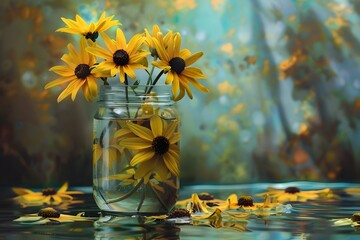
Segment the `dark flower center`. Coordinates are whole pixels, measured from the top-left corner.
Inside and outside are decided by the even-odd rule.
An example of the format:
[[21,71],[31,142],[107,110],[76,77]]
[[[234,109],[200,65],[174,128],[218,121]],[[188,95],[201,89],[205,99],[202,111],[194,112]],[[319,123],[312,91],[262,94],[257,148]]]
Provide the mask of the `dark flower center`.
[[127,52],[125,50],[121,49],[119,50],[117,50],[113,55],[113,59],[114,63],[118,66],[124,66],[128,64],[129,62],[129,56]]
[[300,191],[301,190],[297,187],[290,186],[292,187],[287,187],[284,191],[285,193],[296,194],[294,193],[299,193]]
[[202,193],[198,195],[200,200],[204,200],[205,201],[210,200],[214,200],[214,196],[208,193]]
[[92,32],[94,33],[88,32],[85,36],[86,39],[90,39],[94,42],[96,42],[96,38],[97,39],[99,34],[97,33],[99,32]]
[[165,137],[163,136],[159,136],[155,138],[154,138],[152,142],[152,147],[155,152],[156,153],[161,155],[166,153],[168,151],[170,144],[169,140]]
[[241,206],[249,207],[250,206],[254,206],[253,203],[253,198],[250,196],[241,196],[238,200],[238,205]]
[[50,207],[46,208],[41,209],[38,213],[38,217],[39,216],[46,218],[58,218],[60,217],[60,213],[56,210]]
[[351,218],[352,221],[355,222],[360,222],[360,212],[358,213],[354,213]]
[[178,57],[176,57],[172,58],[169,62],[169,66],[170,65],[172,71],[174,71],[179,75],[184,70],[185,66],[185,62],[182,58]]
[[211,202],[207,202],[206,205],[210,207],[214,207],[219,206],[219,204]]
[[184,209],[175,209],[173,210],[169,213],[168,218],[178,218],[187,217],[191,217],[190,212],[188,210]]
[[78,79],[84,79],[82,80],[86,79],[86,77],[90,75],[90,69],[89,65],[85,64],[80,64],[75,68],[74,72]]
[[42,195],[45,196],[55,195],[57,192],[54,188],[47,188],[42,190]]

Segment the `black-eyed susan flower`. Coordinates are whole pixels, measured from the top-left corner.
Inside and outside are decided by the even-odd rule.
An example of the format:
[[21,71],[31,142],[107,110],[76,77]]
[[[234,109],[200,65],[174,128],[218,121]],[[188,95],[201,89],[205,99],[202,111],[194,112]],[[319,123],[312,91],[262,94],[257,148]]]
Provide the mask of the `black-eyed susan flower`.
[[322,198],[329,198],[333,197],[333,195],[332,191],[328,188],[320,190],[311,190],[303,191],[299,189],[300,188],[293,186],[289,186],[291,187],[288,187],[283,190],[273,188],[269,188],[268,191],[263,193],[257,194],[257,196],[264,196],[269,195],[271,199],[272,199],[281,203],[284,202],[290,202],[295,201],[304,202],[308,200],[312,200]]
[[145,36],[146,38],[145,43],[149,48],[151,55],[154,59],[158,59],[160,57],[159,56],[156,50],[156,45],[155,41],[158,41],[160,45],[164,46],[165,50],[168,46],[168,45],[170,38],[172,38],[173,33],[172,31],[168,31],[164,37],[163,34],[160,29],[158,25],[155,24],[152,29],[152,31],[151,35],[147,29],[145,29]]
[[99,33],[101,33],[116,25],[121,25],[121,23],[117,20],[112,20],[114,16],[114,15],[107,17],[105,12],[103,12],[100,18],[96,23],[92,22],[88,24],[84,21],[85,20],[78,15],[76,15],[75,21],[71,19],[61,18],[63,22],[68,26],[66,27],[60,28],[55,31],[60,32],[62,32],[74,34],[78,34],[82,35],[87,39],[91,39],[94,43],[98,37]]
[[209,210],[206,208],[208,207],[205,202],[200,199],[197,193],[193,193],[191,196],[191,198],[182,200],[176,202],[176,206],[180,207],[178,208],[182,208],[186,209],[192,213],[209,213]]
[[154,41],[156,45],[156,49],[160,60],[152,62],[152,64],[157,67],[163,70],[163,72],[168,74],[165,80],[165,84],[172,84],[172,91],[174,96],[177,101],[183,98],[186,92],[189,97],[192,98],[192,92],[189,85],[191,84],[198,89],[203,92],[208,92],[208,89],[197,81],[194,79],[206,79],[200,68],[194,67],[189,67],[194,63],[204,54],[202,52],[198,52],[193,54],[187,49],[180,50],[181,44],[181,36],[179,33],[175,33],[170,39],[167,48],[157,40]]
[[38,225],[43,224],[56,224],[72,222],[79,221],[93,221],[97,219],[98,218],[88,217],[84,217],[84,212],[82,212],[74,216],[75,215],[60,214],[56,209],[49,207],[41,209],[38,213],[30,214],[25,215],[18,218],[13,221],[19,222],[23,224],[34,224]]
[[44,189],[40,192],[35,192],[29,189],[21,188],[12,188],[13,192],[14,192],[19,195],[13,199],[17,201],[17,202],[26,204],[26,203],[30,204],[35,205],[38,203],[38,205],[46,204],[57,205],[62,203],[63,202],[70,201],[74,198],[70,195],[77,194],[83,194],[83,192],[77,191],[67,191],[68,187],[68,183],[66,182],[57,190],[54,188],[48,188]]
[[253,198],[250,196],[240,196],[238,200],[236,205],[232,204],[230,210],[233,209],[239,210],[236,212],[230,212],[232,211],[226,212],[230,215],[235,216],[239,214],[240,213],[241,214],[240,210],[247,213],[250,213],[259,217],[282,214],[284,213],[288,213],[291,211],[292,207],[289,203],[285,205],[278,202],[271,202],[269,195],[265,195],[265,198],[263,202],[254,202]]
[[96,61],[96,57],[89,53],[85,50],[86,46],[85,38],[82,37],[80,41],[80,51],[77,51],[74,46],[70,43],[68,46],[69,53],[62,56],[61,60],[62,60],[67,64],[64,66],[55,66],[49,69],[62,77],[46,84],[45,89],[64,84],[69,83],[66,88],[62,91],[57,100],[59,102],[66,98],[67,96],[71,95],[71,99],[74,101],[79,90],[82,89],[86,100],[91,102],[93,98],[98,95],[98,88],[96,78],[101,77],[110,76],[106,71],[95,71],[94,68]]
[[[179,148],[178,143],[180,139],[180,134],[177,130],[179,122],[175,121],[168,123],[164,123],[162,119],[157,115],[155,115],[150,118],[150,128],[130,122],[127,124],[128,128],[137,136],[127,138],[120,141],[120,145],[134,151],[135,153],[134,157],[130,160],[130,165],[138,167],[134,177],[137,179],[143,178],[153,171],[159,174],[160,178],[164,180],[168,177],[169,172],[174,176],[179,176]],[[148,176],[145,180],[145,185],[149,179]]]
[[119,27],[116,32],[116,41],[112,40],[109,36],[104,33],[101,34],[107,47],[107,49],[101,47],[97,45],[92,47],[88,47],[87,51],[105,60],[100,63],[96,68],[101,70],[110,71],[112,77],[119,73],[119,78],[121,83],[125,83],[125,74],[131,78],[135,79],[136,75],[134,71],[137,69],[146,69],[147,67],[140,63],[149,53],[145,51],[140,51],[140,48],[145,40],[144,36],[140,34],[134,35],[130,40],[128,44],[127,43],[125,36],[122,30]]

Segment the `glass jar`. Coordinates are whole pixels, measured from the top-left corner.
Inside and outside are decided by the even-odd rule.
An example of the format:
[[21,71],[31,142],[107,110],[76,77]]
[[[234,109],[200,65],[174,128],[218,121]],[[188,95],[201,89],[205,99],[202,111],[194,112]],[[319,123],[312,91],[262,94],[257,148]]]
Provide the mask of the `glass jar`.
[[104,84],[100,90],[98,105],[98,109],[94,117],[93,162],[93,195],[98,206],[105,214],[128,215],[151,215],[168,213],[175,204],[178,198],[179,180],[180,171],[179,166],[179,143],[180,139],[179,126],[179,118],[177,114],[171,92],[171,87],[166,85],[154,86],[146,86],[140,85],[113,87]]

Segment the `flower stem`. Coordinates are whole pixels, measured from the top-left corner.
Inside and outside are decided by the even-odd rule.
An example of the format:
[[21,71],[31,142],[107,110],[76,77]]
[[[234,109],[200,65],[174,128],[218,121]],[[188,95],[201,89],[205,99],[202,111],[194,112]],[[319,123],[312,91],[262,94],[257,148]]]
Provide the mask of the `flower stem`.
[[144,202],[146,193],[146,188],[145,188],[146,186],[147,185],[143,186],[141,197],[139,204],[137,208],[137,211],[141,211],[140,210]]
[[[163,75],[164,71],[163,69],[157,76],[154,81],[152,85],[156,85],[156,84],[162,75]],[[150,87],[148,91],[145,91],[146,94],[149,94],[151,91],[153,87],[154,86]]]
[[107,204],[116,202],[121,201],[131,196],[144,182],[144,178],[142,178],[134,188],[130,191],[124,195],[120,197],[116,198],[110,199],[107,201],[106,202]]
[[101,79],[104,83],[104,85],[110,85],[108,82],[106,77],[101,77]]
[[153,187],[151,184],[149,184],[152,191],[156,197],[159,201],[163,208],[167,211],[169,211],[169,210],[164,202],[157,192]]
[[125,82],[124,80],[125,86],[125,93],[127,105],[126,105],[128,117],[130,118],[130,113],[128,103],[129,103],[128,94],[128,78],[126,72],[125,75]]

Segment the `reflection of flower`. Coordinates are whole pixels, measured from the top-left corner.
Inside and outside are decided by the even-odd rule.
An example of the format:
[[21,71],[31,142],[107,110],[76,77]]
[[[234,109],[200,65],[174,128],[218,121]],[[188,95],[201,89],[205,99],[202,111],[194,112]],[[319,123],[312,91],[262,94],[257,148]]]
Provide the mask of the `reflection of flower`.
[[116,25],[121,25],[119,21],[117,20],[113,20],[111,19],[115,16],[105,17],[107,13],[103,12],[100,18],[97,23],[93,23],[88,24],[78,15],[76,15],[76,19],[75,21],[70,19],[62,18],[61,18],[63,22],[68,26],[66,27],[60,28],[55,31],[60,32],[64,32],[74,34],[79,34],[84,35],[86,39],[90,39],[94,42],[95,42],[99,34]]
[[126,81],[125,74],[132,78],[136,77],[134,70],[142,68],[144,69],[147,67],[139,63],[141,60],[149,54],[149,52],[139,51],[139,48],[143,43],[145,39],[140,34],[134,35],[127,45],[126,39],[122,30],[118,27],[116,34],[116,41],[114,41],[108,37],[105,33],[102,33],[102,36],[108,49],[108,50],[96,45],[97,46],[89,47],[87,50],[91,53],[106,60],[100,63],[97,68],[111,71],[111,76],[114,76],[119,73],[120,81],[122,83]]
[[103,141],[104,136],[101,136],[100,139],[94,139],[93,148],[93,164],[96,165],[97,161],[102,157],[108,161],[106,162],[112,162],[118,160],[118,155],[121,154],[122,150],[123,150],[118,144],[115,138],[114,137],[110,137],[110,142],[105,145]]
[[92,221],[96,220],[96,218],[84,217],[84,213],[83,212],[76,215],[76,216],[64,214],[60,214],[58,211],[53,208],[49,207],[41,209],[38,213],[33,214],[29,214],[18,218],[13,221],[19,222],[25,224],[56,224],[69,222],[82,221]]
[[67,191],[68,187],[68,183],[66,182],[58,189],[60,190],[56,190],[53,188],[47,188],[42,190],[42,192],[34,192],[28,189],[22,188],[12,188],[12,189],[15,193],[20,195],[16,197],[13,199],[22,204],[39,205],[46,203],[45,204],[57,205],[64,202],[73,200],[72,194],[83,194],[82,192],[78,191]]
[[192,93],[189,84],[193,85],[198,89],[203,92],[208,92],[208,89],[199,83],[195,79],[197,78],[202,79],[206,79],[202,72],[199,68],[189,66],[196,62],[203,54],[202,52],[198,52],[193,54],[187,49],[180,50],[181,40],[180,34],[176,33],[166,49],[164,45],[155,40],[157,53],[161,60],[153,62],[153,65],[159,68],[164,70],[168,75],[165,81],[168,84],[172,83],[172,87],[173,95],[176,96],[176,100],[179,100],[183,98],[185,93],[186,92],[189,97],[192,98]]
[[344,190],[347,194],[351,195],[360,196],[360,188],[358,187],[353,187],[349,188],[345,188]]
[[128,127],[137,137],[131,137],[121,140],[120,145],[121,145],[137,152],[131,160],[130,165],[134,166],[140,164],[140,165],[135,175],[136,178],[141,178],[147,175],[154,170],[159,174],[162,179],[166,179],[169,171],[175,176],[179,176],[179,150],[178,143],[180,139],[180,133],[176,131],[179,123],[175,121],[168,124],[163,124],[162,119],[155,114],[150,120],[151,129],[134,123],[128,122]]
[[80,52],[77,51],[71,43],[68,46],[69,54],[64,54],[61,59],[65,62],[67,66],[53,66],[50,70],[56,73],[61,76],[61,77],[45,85],[45,89],[46,89],[69,82],[70,82],[66,88],[59,96],[57,100],[59,102],[71,94],[71,98],[73,102],[80,88],[82,88],[85,97],[87,101],[92,101],[93,97],[98,96],[98,87],[96,81],[96,77],[102,76],[105,72],[97,72],[93,71],[94,64],[96,63],[96,58],[92,55],[85,51],[86,43],[85,38],[81,38],[80,43]]
[[242,232],[246,232],[250,231],[250,230],[246,228],[248,221],[246,220],[250,215],[251,214],[244,213],[236,215],[231,215],[226,212],[223,212],[219,209],[215,209],[214,212],[207,214],[202,215],[194,216],[192,218],[193,225],[207,225],[214,228],[223,229],[230,229]]
[[334,219],[330,220],[333,222],[333,226],[342,226],[351,225],[353,227],[360,227],[360,212],[358,213],[354,213],[351,218]]
[[312,200],[320,198],[328,198],[333,196],[332,191],[328,188],[320,190],[313,190],[303,191],[296,187],[291,186],[283,190],[271,188],[268,189],[268,191],[263,193],[257,194],[259,196],[264,196],[268,194],[272,199],[278,201],[278,202],[297,201],[304,202],[308,200]]

